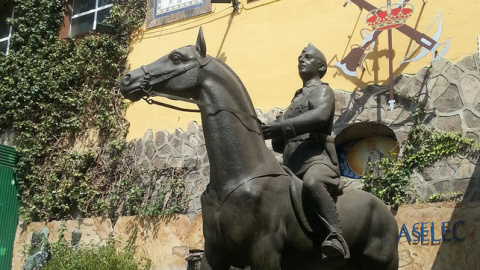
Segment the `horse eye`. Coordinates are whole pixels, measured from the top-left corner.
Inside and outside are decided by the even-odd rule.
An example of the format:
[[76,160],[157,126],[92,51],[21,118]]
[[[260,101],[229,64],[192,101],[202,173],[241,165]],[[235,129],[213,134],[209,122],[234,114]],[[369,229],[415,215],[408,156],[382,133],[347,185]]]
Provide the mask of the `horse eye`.
[[173,62],[180,62],[182,59],[182,57],[178,54],[174,54],[170,57]]

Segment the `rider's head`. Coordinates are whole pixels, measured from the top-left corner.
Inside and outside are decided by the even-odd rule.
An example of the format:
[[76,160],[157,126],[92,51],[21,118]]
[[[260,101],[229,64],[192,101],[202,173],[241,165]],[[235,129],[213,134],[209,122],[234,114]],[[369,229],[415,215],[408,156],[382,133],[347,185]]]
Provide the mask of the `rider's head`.
[[298,66],[300,77],[303,79],[307,79],[311,78],[316,75],[318,75],[320,79],[326,74],[327,68],[326,59],[322,52],[321,52],[310,43],[306,48],[304,48],[301,54],[298,59]]

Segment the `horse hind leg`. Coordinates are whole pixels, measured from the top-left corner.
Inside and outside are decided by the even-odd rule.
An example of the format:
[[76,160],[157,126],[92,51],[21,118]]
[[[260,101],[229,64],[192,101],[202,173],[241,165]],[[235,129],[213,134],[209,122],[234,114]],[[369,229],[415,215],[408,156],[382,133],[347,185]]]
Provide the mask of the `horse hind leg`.
[[359,268],[357,265],[357,268],[350,268],[353,269],[374,270],[398,270],[399,266],[399,262],[397,258],[388,262],[370,261],[366,261],[359,265],[363,265]]
[[372,209],[375,214],[370,222],[373,224],[370,234],[370,240],[368,241],[362,254],[363,262],[366,267],[362,269],[372,269],[387,270],[398,269],[399,262],[398,247],[398,226],[395,219],[388,209],[383,204],[376,200],[379,203],[373,203]]
[[[387,241],[379,241],[379,239],[371,240],[369,249],[363,254],[361,261],[362,268],[357,268],[355,269],[382,270],[397,270],[399,266],[399,258],[397,245],[393,244],[388,244]],[[391,241],[396,241],[396,239],[391,239]]]
[[388,270],[398,270],[399,266],[399,258],[398,251],[395,255],[394,259],[390,261],[390,262],[385,269]]

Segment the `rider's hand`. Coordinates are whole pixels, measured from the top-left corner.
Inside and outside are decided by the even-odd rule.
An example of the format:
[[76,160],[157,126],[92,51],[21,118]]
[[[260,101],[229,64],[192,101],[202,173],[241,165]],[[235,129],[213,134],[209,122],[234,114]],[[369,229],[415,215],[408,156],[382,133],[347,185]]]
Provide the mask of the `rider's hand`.
[[283,128],[281,124],[277,123],[272,123],[263,125],[261,126],[264,137],[264,139],[271,139],[281,137],[279,138],[283,137]]

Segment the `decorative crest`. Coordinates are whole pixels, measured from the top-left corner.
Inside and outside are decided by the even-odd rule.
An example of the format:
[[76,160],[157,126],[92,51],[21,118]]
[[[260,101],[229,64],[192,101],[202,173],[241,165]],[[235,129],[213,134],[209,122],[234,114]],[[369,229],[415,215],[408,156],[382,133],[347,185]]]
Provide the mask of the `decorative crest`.
[[376,30],[386,30],[396,28],[405,24],[405,21],[413,14],[414,10],[414,6],[410,3],[399,3],[393,4],[398,7],[391,9],[391,5],[386,5],[370,11],[366,18],[367,25],[371,27],[373,31]]
[[[367,54],[372,50],[376,40],[383,30],[387,30],[388,34],[389,54],[389,67],[390,109],[393,110],[395,101],[393,93],[392,40],[392,29],[395,29],[414,40],[418,45],[423,47],[422,51],[415,57],[410,60],[406,59],[413,53],[413,49],[408,53],[406,58],[401,62],[404,63],[414,61],[423,57],[430,52],[432,53],[432,62],[441,58],[445,55],[449,48],[449,39],[443,43],[438,42],[442,29],[442,24],[440,14],[438,15],[439,26],[434,36],[430,37],[423,33],[421,33],[405,24],[406,19],[411,16],[414,10],[414,6],[408,0],[404,0],[394,4],[393,10],[391,0],[387,0],[387,5],[377,8],[371,4],[364,0],[350,0],[345,3],[354,3],[360,8],[368,10],[369,12],[366,18],[367,27],[365,27],[365,37],[360,47],[353,48],[348,55],[338,62],[334,64],[348,76],[356,76],[356,68],[365,53],[360,68],[362,66]],[[372,29],[367,35],[367,29],[369,25]],[[443,47],[440,51],[441,45]]]

